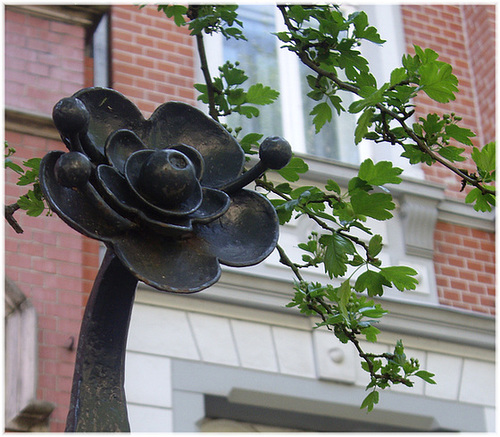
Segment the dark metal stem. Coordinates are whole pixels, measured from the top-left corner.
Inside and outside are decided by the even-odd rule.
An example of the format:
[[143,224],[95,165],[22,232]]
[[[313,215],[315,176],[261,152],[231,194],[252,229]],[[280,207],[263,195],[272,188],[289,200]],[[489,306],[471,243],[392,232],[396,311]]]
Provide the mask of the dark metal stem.
[[124,389],[124,366],[127,338],[132,306],[137,284],[137,280],[121,263],[110,249],[108,249],[94,284],[83,318],[77,352],[70,407],[66,427],[66,432],[130,432]]

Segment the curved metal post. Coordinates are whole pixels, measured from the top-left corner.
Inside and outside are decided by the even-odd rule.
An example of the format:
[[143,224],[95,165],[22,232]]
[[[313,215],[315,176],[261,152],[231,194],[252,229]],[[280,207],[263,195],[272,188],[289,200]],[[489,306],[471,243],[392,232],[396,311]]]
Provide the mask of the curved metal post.
[[127,338],[132,306],[138,281],[121,263],[110,249],[108,249],[94,284],[83,318],[77,352],[70,405],[66,427],[66,432],[130,432],[124,388],[124,366]]

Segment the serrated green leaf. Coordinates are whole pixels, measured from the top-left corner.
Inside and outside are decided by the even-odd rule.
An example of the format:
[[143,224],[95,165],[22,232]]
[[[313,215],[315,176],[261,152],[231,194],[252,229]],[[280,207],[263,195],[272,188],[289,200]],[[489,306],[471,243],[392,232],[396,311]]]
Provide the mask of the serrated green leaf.
[[359,170],[358,177],[363,180],[372,185],[383,185],[388,183],[399,184],[402,180],[399,176],[403,171],[400,167],[393,167],[392,162],[388,161],[381,161],[375,164],[371,159],[367,159],[361,163]]
[[355,130],[355,144],[359,144],[368,132],[368,128],[372,125],[372,118],[375,112],[375,108],[368,108],[364,110],[362,115],[358,118],[357,123]]
[[368,247],[368,251],[370,255],[370,256],[375,257],[380,253],[383,247],[382,240],[382,236],[377,234],[370,239]]
[[453,146],[446,146],[439,149],[438,148],[438,153],[443,157],[448,160],[454,162],[461,162],[466,160],[465,156],[460,155],[466,150],[464,148],[460,148]]
[[390,80],[390,85],[393,86],[402,82],[405,81],[408,77],[406,70],[404,67],[394,69],[391,73]]
[[359,215],[371,217],[378,220],[386,220],[393,217],[392,213],[388,211],[395,209],[395,205],[392,201],[392,197],[390,194],[382,193],[376,193],[370,194],[365,191],[358,191],[351,196],[351,204],[355,213]]
[[326,186],[325,184],[325,189],[329,191],[332,191],[340,195],[341,194],[341,190],[339,185],[338,184],[338,183],[331,179],[328,179],[327,182]]
[[331,121],[333,116],[331,108],[327,102],[322,102],[315,106],[309,114],[314,116],[313,118],[313,122],[315,129],[316,134],[320,132],[321,129],[326,123]]
[[247,103],[255,104],[260,105],[267,105],[272,103],[279,97],[279,92],[271,88],[260,83],[258,83],[249,87],[246,96]]
[[418,272],[412,268],[405,266],[391,266],[391,267],[380,268],[380,273],[400,291],[410,290],[414,290],[419,281],[413,276],[418,275]]
[[5,168],[9,168],[15,172],[20,175],[24,174],[24,171],[21,166],[18,165],[14,163],[8,158],[6,158],[5,161]]
[[300,174],[304,173],[308,171],[308,166],[303,159],[296,157],[292,157],[288,165],[278,171],[279,174],[286,180],[290,182],[294,182],[299,180]]
[[362,328],[360,330],[362,334],[366,336],[366,340],[373,343],[377,342],[377,335],[380,334],[380,330],[371,324],[370,326]]
[[435,376],[436,375],[432,373],[424,370],[420,370],[416,372],[415,375],[419,377],[428,383],[432,384],[436,384],[436,382],[431,378]]
[[378,392],[374,390],[374,391],[370,392],[365,398],[362,403],[360,409],[367,408],[368,413],[369,412],[373,410],[375,403],[376,405],[379,401],[379,394]]
[[459,142],[466,145],[471,145],[473,144],[469,137],[476,137],[476,134],[469,129],[461,127],[455,124],[450,124],[445,126],[445,133]]
[[362,292],[366,289],[369,296],[383,296],[383,285],[391,287],[391,284],[384,276],[377,272],[371,270],[367,270],[358,277],[355,283],[354,287],[357,292]]
[[262,134],[254,133],[250,133],[246,135],[239,141],[241,146],[246,146],[257,145],[259,140],[264,136]]
[[347,281],[342,282],[341,286],[338,288],[338,298],[339,308],[341,312],[345,319],[349,318],[348,317],[347,310],[347,305],[349,301],[349,299],[351,295],[351,287],[348,279]]
[[233,110],[249,118],[255,117],[259,116],[260,112],[256,107],[250,106],[240,106],[236,108]]
[[495,205],[496,201],[494,196],[490,194],[484,194],[477,188],[473,188],[467,195],[465,199],[465,203],[474,203],[474,209],[477,211],[481,211],[483,212],[492,210],[491,206]]
[[479,148],[474,147],[471,155],[478,168],[479,169],[488,172],[493,172],[496,168],[496,142],[491,142],[483,146],[481,150],[477,149]]
[[425,93],[432,99],[441,103],[447,103],[450,101],[455,100],[455,93],[459,91],[457,87],[458,79],[452,73],[452,67],[448,64],[435,62],[424,64],[419,68],[420,78],[420,85]]
[[388,313],[388,311],[384,310],[380,307],[367,307],[359,310],[359,312],[363,314],[363,316],[373,318],[380,318],[384,316],[384,315]]
[[348,259],[347,254],[355,254],[355,248],[352,242],[344,237],[336,233],[329,235],[321,235],[320,242],[325,246],[324,265],[325,271],[331,278],[336,277],[343,276],[347,270],[347,263]]
[[25,196],[21,196],[16,203],[19,205],[20,209],[25,210],[28,216],[36,217],[40,215],[45,209],[45,205],[43,201],[36,196],[34,192],[30,190]]

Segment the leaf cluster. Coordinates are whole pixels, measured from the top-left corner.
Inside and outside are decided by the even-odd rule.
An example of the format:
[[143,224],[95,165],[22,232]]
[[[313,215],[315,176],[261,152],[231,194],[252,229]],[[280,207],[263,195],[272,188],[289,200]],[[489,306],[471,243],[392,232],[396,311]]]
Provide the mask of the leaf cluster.
[[46,209],[50,212],[49,208],[45,203],[43,195],[40,186],[38,177],[41,158],[33,158],[23,161],[22,166],[13,162],[11,158],[15,153],[15,149],[10,147],[5,141],[4,167],[13,171],[19,175],[18,181],[15,183],[19,186],[25,186],[32,185],[32,188],[24,195],[18,199],[17,204],[21,210],[25,210],[27,215],[35,217],[41,215]]
[[[259,116],[260,112],[257,106],[262,106],[271,104],[279,97],[279,92],[271,88],[260,83],[253,84],[246,89],[242,85],[247,81],[248,77],[243,70],[239,68],[239,62],[232,63],[228,61],[225,64],[219,67],[219,76],[213,77],[211,86],[214,91],[214,103],[219,116],[227,116],[233,113],[238,113],[248,118]],[[208,84],[195,84],[194,86],[201,94],[197,98],[204,103],[209,104]]]
[[191,35],[200,35],[202,32],[206,34],[220,33],[227,39],[232,38],[239,40],[246,40],[242,30],[242,22],[238,20],[237,5],[206,5],[204,4],[187,6],[176,4],[171,5],[160,5],[156,8],[164,13],[169,18],[173,18],[176,25],[180,27],[187,25],[191,31]]

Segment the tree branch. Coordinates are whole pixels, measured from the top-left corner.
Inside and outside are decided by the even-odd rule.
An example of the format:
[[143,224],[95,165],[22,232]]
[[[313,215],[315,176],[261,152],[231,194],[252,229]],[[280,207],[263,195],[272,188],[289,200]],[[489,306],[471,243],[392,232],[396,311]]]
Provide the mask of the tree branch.
[[215,105],[215,93],[213,84],[209,70],[203,38],[203,35],[200,33],[196,35],[197,45],[201,67],[207,88],[208,103],[210,116],[217,122],[219,118],[219,114],[217,109]]
[[20,208],[17,202],[16,203],[9,205],[5,205],[4,210],[5,218],[11,227],[14,229],[16,233],[20,234],[24,232],[22,228],[14,217],[14,213]]
[[[383,103],[379,103],[374,106],[383,114],[388,115],[399,123],[406,133],[416,144],[419,149],[424,153],[447,168],[469,184],[479,189],[484,194],[490,194],[495,195],[496,191],[483,186],[480,181],[459,169],[442,157],[433,151],[406,123],[408,116],[401,117],[396,113],[382,104]],[[297,46],[296,54],[303,63],[319,75],[326,77],[336,84],[339,89],[347,91],[359,96],[359,88],[351,84],[343,82],[335,73],[323,69],[312,60],[304,49],[299,47],[298,41],[292,37],[292,39]],[[286,25],[288,29],[298,30],[293,25],[287,15],[285,6],[278,6]]]

